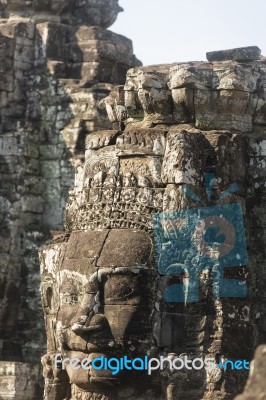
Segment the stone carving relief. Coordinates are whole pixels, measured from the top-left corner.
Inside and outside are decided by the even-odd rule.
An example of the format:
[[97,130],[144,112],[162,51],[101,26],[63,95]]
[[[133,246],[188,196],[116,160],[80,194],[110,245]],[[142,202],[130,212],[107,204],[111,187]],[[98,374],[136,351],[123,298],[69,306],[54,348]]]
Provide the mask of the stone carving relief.
[[[74,170],[84,161],[85,137],[87,133],[112,128],[106,113],[98,108],[99,101],[106,97],[112,87],[124,83],[127,69],[141,64],[133,54],[132,41],[123,36],[106,29],[115,21],[121,9],[116,0],[0,0],[0,182],[0,360],[6,363],[7,367],[1,366],[0,398],[26,398],[30,400],[40,399],[42,382],[37,373],[29,375],[32,380],[28,391],[19,383],[25,381],[24,376],[30,369],[28,363],[32,364],[32,369],[41,371],[40,359],[46,348],[46,343],[39,290],[40,278],[38,256],[38,249],[52,234],[57,242],[62,236],[64,208],[69,189],[74,183]],[[57,303],[57,297],[52,296],[51,288],[55,291],[51,279],[47,279],[44,289],[47,296],[44,306],[48,314],[50,332],[57,320],[52,311]],[[102,178],[99,173],[91,190],[96,190]],[[6,379],[11,364],[12,369],[7,390]],[[16,374],[23,373],[23,379],[16,382]],[[52,359],[43,359],[49,365]],[[52,333],[48,339],[54,341]]]
[[[150,67],[141,67],[129,70],[124,88],[115,89],[103,102],[115,129],[89,134],[86,140],[86,160],[78,169],[75,187],[71,190],[66,210],[66,230],[60,241],[52,243],[40,252],[42,275],[42,298],[48,337],[48,353],[44,358],[46,382],[46,400],[80,399],[127,400],[230,399],[242,391],[248,371],[225,371],[217,366],[212,369],[170,371],[168,366],[149,375],[144,371],[121,371],[115,376],[110,370],[73,370],[67,361],[65,370],[53,371],[52,361],[58,352],[61,358],[111,357],[154,357],[197,356],[227,359],[252,358],[256,345],[265,338],[265,298],[257,295],[258,266],[264,263],[262,250],[256,250],[250,238],[255,227],[260,229],[260,234],[264,236],[262,209],[265,188],[261,186],[261,178],[266,173],[259,167],[264,154],[265,130],[263,126],[254,122],[254,116],[261,108],[258,100],[265,67],[258,55],[252,60],[233,59],[234,52],[231,60],[222,60],[205,63],[191,63]],[[158,268],[153,218],[157,213],[182,211],[205,206],[215,207],[218,201],[224,206],[238,203],[243,211],[249,251],[248,265],[236,265],[223,271],[225,280],[236,279],[247,286],[247,297],[225,297],[215,294],[213,283],[219,270],[202,267],[198,274],[198,301],[185,301],[167,300],[165,293],[171,286],[180,285],[184,289],[191,280],[194,264],[190,250],[186,248],[185,263],[177,272],[165,275]],[[119,119],[118,105],[126,110],[123,117]],[[209,187],[205,181],[207,173],[213,177]],[[166,234],[176,234],[165,226]],[[244,343],[243,350],[239,345],[241,339]]]

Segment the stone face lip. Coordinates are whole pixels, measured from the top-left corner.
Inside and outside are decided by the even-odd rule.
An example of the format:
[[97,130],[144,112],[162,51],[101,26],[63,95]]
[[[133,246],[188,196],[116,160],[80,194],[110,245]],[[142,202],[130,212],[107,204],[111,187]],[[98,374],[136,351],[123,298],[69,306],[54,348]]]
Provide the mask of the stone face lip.
[[231,49],[215,51],[206,53],[206,57],[209,62],[216,61],[234,60],[236,61],[255,60],[259,59],[261,54],[261,50],[256,46],[250,46],[248,47],[244,47]]

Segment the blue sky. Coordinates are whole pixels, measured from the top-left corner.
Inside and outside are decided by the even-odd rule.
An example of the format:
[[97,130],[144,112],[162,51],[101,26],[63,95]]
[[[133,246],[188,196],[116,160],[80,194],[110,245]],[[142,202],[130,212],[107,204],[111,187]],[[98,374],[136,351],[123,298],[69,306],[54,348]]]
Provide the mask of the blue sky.
[[136,56],[146,65],[181,61],[206,60],[206,52],[216,50],[245,46],[256,45],[261,48],[262,54],[266,55],[266,0],[137,0],[120,0],[120,5],[124,8],[124,12],[120,14],[115,24],[108,29],[124,35],[132,39]]

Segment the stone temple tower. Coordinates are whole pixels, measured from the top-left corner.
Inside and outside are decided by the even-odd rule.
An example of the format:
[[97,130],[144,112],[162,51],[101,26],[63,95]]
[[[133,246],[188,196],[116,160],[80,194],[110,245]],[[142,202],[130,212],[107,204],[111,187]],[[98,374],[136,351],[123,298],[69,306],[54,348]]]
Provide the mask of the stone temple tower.
[[[42,281],[41,288],[48,340],[47,352],[43,358],[45,381],[45,400],[230,400],[242,391],[248,375],[244,362],[249,363],[258,344],[266,342],[265,289],[265,199],[266,77],[265,60],[257,46],[207,53],[208,62],[192,62],[132,68],[128,71],[125,84],[114,89],[101,103],[107,110],[113,129],[88,134],[84,164],[78,168],[75,185],[71,191],[66,209],[65,233],[40,251]],[[165,360],[162,369],[157,365],[150,375],[140,363],[145,357]],[[256,360],[258,376],[264,379],[265,353],[264,349]],[[255,389],[256,377],[248,383],[246,400],[263,398],[259,392],[256,398],[247,395]],[[125,356],[134,361],[135,369],[121,366]],[[212,368],[202,362],[212,358]],[[189,368],[184,368],[185,360],[190,360]],[[92,363],[86,365],[87,357]]]
[[42,315],[39,298],[39,265],[37,259],[37,247],[49,237],[49,231],[61,231],[63,223],[63,210],[68,189],[73,184],[74,170],[83,159],[85,146],[84,139],[88,133],[108,128],[110,124],[104,112],[98,108],[99,101],[107,95],[113,86],[124,82],[127,69],[141,64],[133,54],[131,41],[106,29],[112,25],[121,9],[117,0],[0,0],[0,198],[0,394],[1,399],[37,399],[35,386],[39,369],[32,366],[39,364],[40,354],[44,353],[45,342]]

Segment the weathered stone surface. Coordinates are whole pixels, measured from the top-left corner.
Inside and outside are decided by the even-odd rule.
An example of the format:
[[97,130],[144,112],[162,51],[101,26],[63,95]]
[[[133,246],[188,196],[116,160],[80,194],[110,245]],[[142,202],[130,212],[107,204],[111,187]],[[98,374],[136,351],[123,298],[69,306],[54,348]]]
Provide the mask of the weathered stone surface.
[[20,400],[27,399],[32,399],[42,394],[36,392],[36,386],[35,382],[37,381],[39,373],[39,367],[35,366],[33,367],[29,364],[17,362],[8,362],[0,361],[0,377],[1,397],[6,400],[16,399]]
[[138,267],[149,266],[150,262],[152,248],[153,246],[150,237],[143,232],[139,231],[113,229],[110,232],[97,262],[97,266],[102,267]]
[[[45,385],[45,400],[60,400],[181,399],[231,399],[242,390],[246,374],[239,371],[221,371],[218,366],[212,371],[183,371],[176,374],[166,369],[151,376],[130,372],[114,379],[109,371],[74,372],[67,364],[67,371],[53,368],[55,353],[70,357],[123,356],[169,356],[185,354],[230,358],[250,357],[258,342],[265,341],[265,218],[265,63],[257,48],[232,50],[210,55],[212,63],[197,62],[147,67],[141,67],[133,55],[131,41],[104,29],[117,17],[117,0],[70,3],[9,1],[1,6],[1,16],[8,17],[0,27],[1,92],[0,159],[2,186],[0,190],[1,221],[0,234],[1,265],[0,282],[1,358],[37,361],[41,340],[40,311],[37,303],[38,271],[35,249],[47,238],[47,229],[62,229],[62,213],[68,189],[73,180],[73,168],[77,168],[77,176],[66,207],[66,233],[54,233],[54,242],[40,251],[42,281],[41,292],[47,335],[47,353],[43,358]],[[164,294],[171,286],[188,284],[193,278],[195,262],[187,249],[182,271],[164,276],[159,273],[153,240],[153,217],[156,213],[217,206],[217,201],[222,206],[238,203],[243,209],[249,252],[248,266],[236,265],[223,271],[225,279],[238,279],[247,285],[248,297],[239,299],[214,297],[213,282],[221,270],[201,270],[198,277],[199,302],[185,302],[186,294],[183,290],[183,303],[167,302]],[[20,398],[11,373],[9,393],[0,394],[4,398]],[[212,194],[205,189],[204,174],[216,174],[211,183]],[[113,130],[99,106],[106,107]],[[36,393],[30,392],[28,400],[36,400]],[[0,385],[5,385],[6,374],[4,370]],[[120,84],[107,96],[114,84]],[[183,192],[186,184],[191,192]],[[239,338],[244,345],[239,347]]]
[[[59,254],[61,273],[53,276],[55,289],[59,292],[59,312],[46,310],[48,337],[56,344],[52,351],[61,349],[62,356],[94,354],[112,357],[127,353],[132,357],[147,354],[171,357],[183,353],[225,360],[251,359],[253,352],[259,341],[265,340],[265,295],[263,287],[265,280],[265,159],[265,130],[258,100],[264,89],[264,66],[259,60],[255,62],[220,61],[211,63],[191,63],[135,68],[128,71],[125,86],[117,86],[103,102],[115,129],[96,132],[87,137],[86,161],[79,168],[67,207],[66,225],[71,237],[64,237],[66,252]],[[91,371],[87,374],[76,374],[68,366],[66,379],[70,385],[73,399],[93,397],[95,377],[102,379],[97,389],[101,399],[120,400],[122,392],[129,400],[146,399],[230,399],[243,390],[248,371],[223,371],[217,364],[212,370],[172,372],[166,368],[159,375],[155,372],[148,381],[146,375],[124,374],[119,387],[119,375],[112,383],[112,388],[106,392],[104,388],[111,376],[108,371]],[[181,219],[164,221],[164,247],[174,245],[169,239],[175,238],[176,251],[170,268],[176,267],[171,274],[164,276],[155,252],[153,217],[162,212],[192,212],[233,206],[236,202],[240,208],[244,217],[249,256],[248,265],[243,265],[236,257],[231,268],[220,269],[218,264],[209,268],[204,264],[199,270],[191,248],[186,249],[186,241],[177,235],[185,222]],[[237,296],[236,288],[229,297],[220,291],[226,281],[232,283],[234,279],[247,287],[248,297]],[[178,284],[184,301],[170,301],[166,294]],[[185,288],[195,284],[195,275],[199,299],[190,302]],[[205,251],[207,246],[197,247],[199,238],[197,229],[194,236],[197,250]],[[51,328],[51,315],[58,321],[55,333]],[[47,253],[42,261],[53,268]],[[234,235],[226,244],[233,250]],[[43,284],[49,281],[45,271],[42,275]],[[135,377],[141,378],[142,385],[136,384]],[[54,384],[52,380],[45,387],[51,389]]]
[[244,392],[243,394],[236,397],[235,400],[251,400],[264,399],[266,395],[265,371],[266,369],[266,351],[265,346],[260,346],[256,351],[255,357],[253,363],[252,369]]
[[118,0],[100,0],[96,2],[95,0],[88,0],[85,2],[72,0],[62,1],[54,0],[50,1],[36,0],[8,0],[6,1],[1,1],[1,8],[2,16],[6,17],[11,15],[11,17],[16,16],[30,17],[34,19],[48,19],[50,15],[52,20],[60,20],[64,23],[74,24],[77,25],[86,24],[96,26],[102,26],[106,28],[113,24],[115,21],[118,13],[123,10],[118,4]]
[[170,79],[168,85],[171,90],[186,87],[202,89],[206,89],[212,87],[212,65],[207,63],[202,63],[198,62],[198,63],[193,62],[193,63],[175,65],[170,68],[169,73],[169,77]]
[[136,124],[140,127],[151,127],[159,124],[188,123],[195,124],[196,128],[207,130],[235,130],[241,132],[251,132],[257,124],[264,125],[264,117],[265,67],[259,58],[255,61],[251,60],[247,63],[231,58],[219,61],[182,63],[177,64],[135,68],[128,71],[124,92],[121,87],[113,89],[109,96],[100,103],[106,105],[109,118],[112,123],[132,125]]
[[196,90],[194,100],[196,121],[196,128],[209,130],[214,129],[222,129],[235,130],[243,132],[252,132],[252,121],[257,101],[257,96],[244,91],[226,90],[216,91]]
[[259,60],[261,54],[261,50],[256,46],[250,46],[248,47],[238,48],[226,50],[224,50],[209,52],[206,54],[207,60],[211,62],[214,61],[234,60],[239,61]]
[[[37,248],[49,238],[51,229],[57,231],[63,228],[63,214],[68,190],[74,180],[74,170],[84,158],[85,137],[88,133],[111,128],[108,118],[98,107],[100,100],[107,96],[113,85],[124,83],[127,69],[140,64],[133,54],[132,43],[129,39],[105,29],[115,21],[120,8],[116,0],[56,1],[29,1],[11,0],[0,2],[0,65],[0,176],[1,180],[0,195],[0,258],[4,264],[0,274],[0,360],[39,363],[41,354],[45,353],[44,333],[39,291],[40,280]],[[43,272],[47,276],[42,285],[42,293],[48,328],[48,352],[56,350],[53,332],[60,296],[56,287],[55,276],[61,268],[52,249],[47,257],[56,264],[55,271],[45,264]],[[64,266],[77,273],[93,267],[96,256],[82,249],[82,242],[77,250],[87,263],[71,265],[67,257]],[[10,388],[10,397],[4,389],[4,379],[0,381],[0,398],[39,400],[42,395],[33,393],[21,398],[17,387]],[[68,396],[55,384],[51,390],[51,396]],[[38,384],[32,375],[32,386]],[[51,357],[46,368],[51,370]],[[10,379],[15,385],[15,378]]]
[[135,130],[131,130],[122,135],[120,134],[116,142],[119,151],[118,156],[126,155],[158,155],[163,156],[165,151],[166,141],[165,136],[165,132],[160,129],[156,130],[142,129],[144,130],[139,129]]
[[86,150],[89,150],[87,153],[89,158],[92,153],[90,150],[97,150],[110,144],[114,141],[115,137],[120,133],[117,131],[111,130],[107,130],[105,131],[97,132],[93,133],[86,138]]
[[164,161],[162,167],[162,177],[163,183],[172,184],[190,184],[194,186],[198,186],[203,181],[203,177],[200,171],[204,171],[205,156],[203,160],[199,160],[199,150],[202,151],[202,147],[205,139],[203,135],[196,133],[192,135],[184,130],[178,131],[173,129],[168,132]]
[[[184,348],[196,353],[200,351],[211,355],[222,354],[227,358],[251,357],[255,343],[254,338],[258,335],[256,326],[257,312],[251,312],[249,300],[213,299],[210,295],[210,274],[202,274],[200,286],[201,299],[199,304],[168,304],[163,301],[163,291],[171,284],[180,282],[179,277],[170,277],[163,281],[156,271],[156,265],[149,236],[139,230],[143,226],[136,224],[135,229],[126,224],[127,219],[135,223],[145,210],[148,218],[154,210],[140,207],[132,212],[133,205],[138,203],[138,189],[148,190],[143,204],[149,204],[155,193],[148,180],[140,187],[133,175],[126,175],[125,179],[111,169],[104,169],[106,176],[98,181],[95,189],[88,187],[86,181],[79,183],[74,191],[79,199],[80,215],[78,209],[72,215],[84,222],[79,231],[73,232],[66,243],[68,258],[63,261],[62,268],[69,271],[60,282],[61,311],[57,316],[64,326],[61,342],[67,350],[62,353],[69,356],[69,347],[75,356],[80,352],[90,354],[95,351],[110,357],[120,353],[115,343],[123,343],[123,349],[127,349],[128,344],[137,343],[137,355],[148,349],[140,344],[143,339],[148,347],[152,331],[160,355],[160,349],[169,349],[177,354]],[[182,144],[193,145],[190,153],[182,152],[175,158],[177,164],[180,157],[180,166],[185,165],[186,159],[193,160],[198,177],[204,171],[217,170],[218,179],[215,197],[231,182],[236,158],[242,166],[240,171],[235,171],[235,178],[245,189],[248,168],[247,152],[260,153],[263,146],[259,140],[249,142],[249,136],[223,131],[200,131],[189,125],[179,125],[169,128],[159,129],[128,128],[122,133],[114,131],[113,135],[104,131],[95,134],[95,138],[102,141],[100,147],[96,144],[91,157],[95,160],[113,154],[120,172],[125,156],[120,147],[127,152],[126,160],[136,158],[135,163],[141,165],[142,161],[136,154],[142,151],[157,138],[167,138],[165,151],[159,150],[164,159],[161,169],[163,175],[164,164],[169,172],[179,171],[179,164],[168,165],[171,161],[168,154],[182,138]],[[187,387],[184,382],[194,382],[195,376],[194,371],[176,379],[164,372],[165,380],[173,386],[173,400],[181,397],[186,390],[191,398],[231,398],[242,389],[246,373],[234,378],[229,374],[222,374],[218,367],[217,372],[197,375],[197,386]],[[185,197],[179,182],[175,182],[166,174],[159,190],[162,195],[156,206],[165,210],[176,210],[199,206],[196,200]],[[95,264],[91,257],[99,230],[91,224],[97,212],[100,224],[109,221],[110,230],[103,244],[102,238],[97,242],[103,247]],[[92,392],[93,372],[89,375],[75,374],[68,368],[68,375],[76,384],[71,391],[78,395],[80,387],[85,385],[89,396]],[[81,315],[89,315],[83,329],[92,327],[97,323],[101,330],[91,336],[88,345],[83,337],[82,326],[74,332],[71,328]],[[189,182],[191,187],[195,186],[196,193],[203,201],[207,201],[201,177],[196,182]],[[237,278],[246,279],[246,268],[240,272],[226,274],[227,279]],[[155,382],[151,379],[149,387],[159,399],[165,398],[160,389],[153,386]],[[109,394],[110,399],[119,399],[119,390],[114,387]],[[114,189],[111,197],[103,197],[105,186]],[[88,190],[97,190],[98,202],[92,200]],[[242,336],[245,346],[241,351],[238,341],[233,340]],[[151,275],[145,275],[147,266],[155,271]],[[147,316],[153,306],[153,319]],[[150,398],[143,387],[143,398]],[[124,190],[128,190],[128,198],[122,196]],[[245,203],[241,196],[233,199]],[[123,383],[125,391],[128,380],[124,378]],[[149,157],[158,157],[152,150]],[[111,352],[108,342],[114,342]],[[217,387],[218,383],[227,387],[227,392],[221,386]],[[101,382],[109,381],[106,374]],[[186,148],[178,145],[176,151]],[[78,272],[81,276],[73,275],[73,271]],[[250,270],[256,264],[252,260]],[[156,170],[152,170],[153,176],[157,174]],[[224,184],[222,178],[229,180]],[[136,354],[131,348],[130,354]],[[87,172],[87,161],[84,168]],[[207,381],[208,389],[204,389]],[[145,143],[145,133],[148,139]]]

